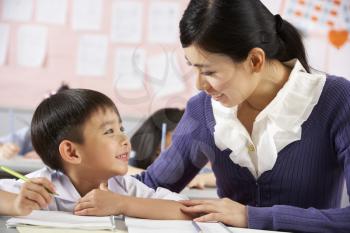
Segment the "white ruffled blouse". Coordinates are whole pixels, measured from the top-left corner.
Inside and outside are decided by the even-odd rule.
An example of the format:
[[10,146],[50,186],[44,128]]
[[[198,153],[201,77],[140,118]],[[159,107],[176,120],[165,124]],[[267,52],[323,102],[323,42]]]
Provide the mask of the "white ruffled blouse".
[[246,129],[237,117],[237,106],[230,108],[226,108],[218,102],[212,99],[212,104],[213,112],[216,123],[214,130],[214,137],[216,146],[221,150],[231,149],[230,159],[235,163],[243,167],[247,167],[251,173],[256,179],[264,172],[272,169],[277,159],[278,152],[291,143],[301,139],[302,125],[309,117],[314,107],[318,102],[326,80],[326,75],[322,73],[318,73],[308,74],[298,60],[295,59],[284,63],[293,68],[288,80],[283,87],[265,109],[259,113],[254,122],[251,138]]

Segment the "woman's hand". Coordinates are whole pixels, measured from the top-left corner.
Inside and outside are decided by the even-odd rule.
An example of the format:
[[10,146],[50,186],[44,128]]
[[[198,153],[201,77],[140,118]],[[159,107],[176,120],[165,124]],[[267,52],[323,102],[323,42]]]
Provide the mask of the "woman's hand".
[[198,214],[203,215],[193,220],[195,221],[203,222],[212,221],[218,221],[228,225],[231,225],[236,227],[247,228],[247,211],[246,206],[227,198],[221,198],[223,199],[209,200],[191,200],[179,201],[186,206],[181,208],[182,211],[188,214]]
[[116,215],[123,214],[124,210],[124,203],[123,196],[113,192],[109,191],[106,184],[101,184],[99,189],[95,189],[86,194],[85,196],[80,199],[74,209],[74,214],[79,215],[88,215],[99,216]]

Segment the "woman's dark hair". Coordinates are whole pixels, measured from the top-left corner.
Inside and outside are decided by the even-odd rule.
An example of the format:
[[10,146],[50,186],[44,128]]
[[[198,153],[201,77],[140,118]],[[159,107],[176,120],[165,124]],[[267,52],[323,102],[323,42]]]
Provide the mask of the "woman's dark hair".
[[182,116],[185,111],[175,108],[165,108],[157,111],[150,116],[141,126],[134,134],[131,138],[131,143],[133,151],[136,153],[134,158],[130,159],[130,165],[140,168],[145,169],[158,157],[157,151],[159,148],[161,143],[162,125],[164,122],[166,125],[167,132],[173,131],[176,127]]
[[180,40],[184,48],[194,45],[209,52],[227,55],[235,62],[240,62],[245,60],[252,49],[257,47],[263,49],[268,59],[276,59],[282,62],[297,58],[308,72],[310,71],[301,37],[296,28],[278,15],[274,16],[259,0],[191,0],[180,22]]
[[36,109],[33,116],[31,124],[31,135],[33,147],[45,164],[51,168],[57,170],[63,170],[61,157],[59,151],[59,145],[63,139],[69,140],[73,142],[81,144],[84,142],[83,133],[83,127],[86,121],[90,118],[92,114],[99,110],[106,111],[108,108],[114,110],[120,118],[120,116],[116,107],[112,100],[105,95],[96,91],[85,89],[68,89],[59,92],[42,101]]

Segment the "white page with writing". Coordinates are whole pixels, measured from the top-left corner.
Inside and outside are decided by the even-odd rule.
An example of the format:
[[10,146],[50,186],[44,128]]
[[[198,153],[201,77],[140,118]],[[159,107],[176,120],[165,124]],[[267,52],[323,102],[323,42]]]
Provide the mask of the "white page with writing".
[[151,56],[148,60],[148,76],[154,93],[156,97],[161,97],[173,95],[181,92],[185,91],[186,87],[185,83],[182,79],[181,75],[178,71],[178,64],[175,60],[170,57],[169,53],[163,53],[157,55]]
[[31,225],[52,227],[63,228],[69,228],[92,229],[110,229],[113,227],[112,222],[110,216],[102,217],[82,216],[78,216],[73,214],[69,212],[56,211],[52,211],[34,210],[30,215],[26,216],[20,216],[9,219],[6,223],[9,226],[15,226],[25,224]]
[[178,31],[179,13],[180,9],[179,3],[174,2],[152,1],[149,8],[149,12],[148,35],[148,41],[152,43],[176,43],[178,40]]
[[144,85],[144,78],[145,74],[144,74],[146,58],[146,53],[144,49],[130,48],[118,48],[115,50],[114,63],[114,86],[116,90],[138,90],[143,89]]
[[22,66],[33,67],[38,67],[42,66],[45,58],[47,54],[47,28],[42,26],[36,26],[26,25],[22,26],[18,29],[17,38],[17,63]]
[[33,12],[33,1],[31,0],[3,0],[2,3],[2,18],[5,20],[23,21],[27,21],[31,20]]
[[[324,37],[314,37],[310,36],[303,38],[304,47],[305,47],[307,55],[308,55],[308,60],[311,67],[318,70],[324,70],[327,62],[327,59],[330,57],[327,55],[328,47],[328,41],[324,38],[327,38],[325,34]],[[317,53],[311,52],[313,51],[318,51]]]
[[78,229],[66,229],[58,228],[46,227],[26,226],[19,226],[15,229],[20,233],[106,233],[110,232],[117,233],[128,233],[124,230],[121,230],[115,229],[112,231],[107,231],[103,229],[99,230],[94,229],[94,230]]
[[143,1],[138,1],[122,0],[113,2],[112,9],[111,35],[112,42],[125,43],[140,43],[142,40],[142,29],[143,23],[142,19],[143,15]]
[[101,24],[103,8],[103,1],[101,0],[75,0],[73,1],[72,24],[72,28],[75,30],[98,30],[101,28]]
[[7,57],[8,48],[9,40],[9,25],[4,24],[0,24],[0,65],[4,65]]
[[[188,220],[151,220],[126,217],[125,222],[129,233],[138,233],[165,232],[169,233],[176,232],[196,233],[197,231],[192,222]],[[208,233],[227,233],[231,231],[222,224],[217,222],[205,223],[197,222],[197,224],[203,232]]]
[[327,69],[328,73],[346,78],[349,80],[350,78],[349,58],[350,52],[350,43],[348,42],[347,42],[339,49],[330,44],[328,44],[329,54],[329,61]]
[[78,75],[95,76],[102,76],[105,74],[106,68],[107,55],[108,47],[108,40],[107,36],[101,35],[85,35],[80,38],[79,43],[78,51],[77,72]]
[[62,25],[65,23],[67,12],[67,0],[37,0],[36,15],[36,21],[45,23],[49,23]]

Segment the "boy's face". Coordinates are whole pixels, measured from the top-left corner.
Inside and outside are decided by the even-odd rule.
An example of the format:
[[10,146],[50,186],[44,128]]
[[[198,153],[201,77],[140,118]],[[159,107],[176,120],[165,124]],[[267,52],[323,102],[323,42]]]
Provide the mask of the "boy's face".
[[84,143],[78,147],[82,155],[82,164],[84,172],[88,172],[95,178],[107,179],[113,176],[126,174],[128,167],[128,160],[131,147],[128,137],[124,134],[122,125],[118,116],[113,109],[106,108],[104,112],[102,109],[97,111],[91,115],[90,119],[88,119],[84,125],[83,130]]

